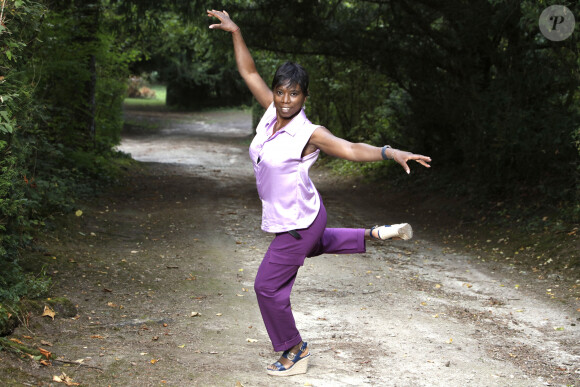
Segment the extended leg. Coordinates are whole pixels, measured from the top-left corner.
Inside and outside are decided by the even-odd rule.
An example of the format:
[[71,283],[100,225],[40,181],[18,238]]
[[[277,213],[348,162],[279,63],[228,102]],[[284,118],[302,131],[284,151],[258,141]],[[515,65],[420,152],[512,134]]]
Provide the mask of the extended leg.
[[348,254],[363,253],[366,251],[365,242],[365,232],[370,230],[346,228],[326,228],[320,238],[307,256],[312,257],[324,254]]

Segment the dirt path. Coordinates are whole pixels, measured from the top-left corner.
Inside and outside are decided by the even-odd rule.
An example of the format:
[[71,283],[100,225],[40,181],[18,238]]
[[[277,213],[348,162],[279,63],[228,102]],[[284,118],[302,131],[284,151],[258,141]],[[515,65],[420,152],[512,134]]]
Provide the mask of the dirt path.
[[[82,217],[71,215],[66,227],[45,238],[45,253],[39,256],[56,282],[54,293],[68,297],[79,307],[75,318],[34,316],[14,333],[13,338],[51,350],[59,360],[80,361],[82,366],[56,362],[50,367],[35,367],[31,361],[0,353],[0,379],[9,385],[50,385],[54,375],[65,374],[85,386],[438,386],[509,386],[580,385],[579,300],[550,297],[557,291],[565,291],[566,283],[543,282],[531,274],[455,252],[425,230],[425,224],[414,224],[415,237],[411,242],[368,243],[367,254],[317,257],[306,261],[296,283],[292,299],[297,322],[314,355],[308,374],[280,380],[265,375],[264,367],[275,359],[255,301],[252,279],[271,238],[260,230],[260,206],[247,153],[250,118],[246,113],[226,111],[204,114],[159,116],[152,112],[128,112],[128,121],[149,131],[127,134],[120,148],[144,162],[141,172],[133,174],[117,190],[81,206]],[[381,198],[354,189],[351,182],[339,180],[318,169],[312,172],[329,213],[329,227],[356,227],[404,221],[405,212],[398,213]]]

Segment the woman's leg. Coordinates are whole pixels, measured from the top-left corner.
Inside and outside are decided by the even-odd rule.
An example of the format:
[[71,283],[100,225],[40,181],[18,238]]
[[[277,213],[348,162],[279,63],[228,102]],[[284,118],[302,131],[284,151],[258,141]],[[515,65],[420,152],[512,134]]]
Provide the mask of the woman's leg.
[[366,252],[365,239],[368,239],[369,231],[370,230],[349,228],[326,228],[318,241],[308,255],[309,258],[323,254],[353,254]]
[[408,223],[385,226],[377,226],[370,229],[340,228],[326,228],[323,233],[318,243],[315,244],[312,250],[307,257],[312,257],[323,254],[353,254],[366,252],[365,240],[374,239],[391,239],[395,240],[402,239],[410,239],[412,236],[412,228]]
[[284,351],[302,342],[302,340],[296,326],[291,307],[290,298],[290,293],[300,266],[296,265],[287,265],[270,262],[271,251],[269,248],[260,266],[255,280],[254,287],[262,317],[271,341],[275,351]]

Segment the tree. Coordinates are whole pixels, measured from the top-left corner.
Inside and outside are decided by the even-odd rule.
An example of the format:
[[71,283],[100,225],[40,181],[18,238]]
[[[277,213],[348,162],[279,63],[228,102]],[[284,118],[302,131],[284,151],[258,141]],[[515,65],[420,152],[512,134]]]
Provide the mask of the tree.
[[[538,29],[538,16],[546,6],[531,0],[522,1],[468,0],[459,2],[437,1],[395,1],[387,0],[280,3],[264,0],[249,4],[231,3],[231,13],[243,27],[244,37],[251,48],[269,51],[279,56],[307,58],[314,66],[320,90],[329,90],[317,104],[327,120],[339,123],[341,131],[355,138],[374,138],[357,123],[364,117],[383,118],[372,114],[380,112],[389,114],[390,133],[399,132],[397,139],[412,149],[432,155],[437,166],[450,172],[450,182],[461,176],[463,185],[474,195],[521,195],[524,186],[527,192],[574,200],[576,192],[578,150],[574,142],[580,120],[577,101],[580,78],[578,67],[578,34],[560,43],[547,41]],[[360,95],[365,93],[352,85],[368,85],[369,72],[374,73],[373,80],[384,78],[384,91],[369,88],[379,101],[372,101],[353,118],[340,117],[354,105],[346,99],[329,117],[324,107],[334,106],[342,86]],[[576,14],[580,14],[580,6],[574,2],[564,2]],[[345,74],[349,68],[356,71],[338,81],[334,74]],[[335,63],[343,63],[337,72]],[[388,141],[383,135],[373,137]]]

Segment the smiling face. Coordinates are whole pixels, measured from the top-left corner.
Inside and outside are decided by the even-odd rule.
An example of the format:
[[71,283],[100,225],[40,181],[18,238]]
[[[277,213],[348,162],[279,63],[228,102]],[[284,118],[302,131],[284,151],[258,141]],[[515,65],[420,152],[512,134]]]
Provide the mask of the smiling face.
[[273,91],[274,103],[279,123],[281,121],[289,121],[300,112],[305,102],[307,97],[298,83],[294,84],[288,82],[276,86]]

